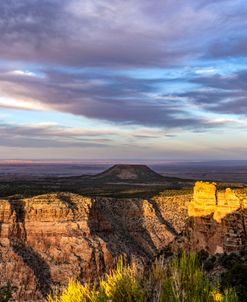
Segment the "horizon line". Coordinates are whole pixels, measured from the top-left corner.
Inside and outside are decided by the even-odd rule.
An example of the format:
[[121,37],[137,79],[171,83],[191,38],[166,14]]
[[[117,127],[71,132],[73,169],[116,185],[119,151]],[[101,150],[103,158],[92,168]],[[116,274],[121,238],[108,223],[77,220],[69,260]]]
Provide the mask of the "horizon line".
[[127,163],[158,163],[162,164],[191,163],[198,163],[219,162],[223,163],[226,162],[247,162],[247,159],[242,159],[238,160],[234,159],[200,159],[196,160],[182,159],[171,160],[161,159],[126,159],[121,158],[117,159],[0,159],[0,164],[43,164],[47,163],[52,164],[50,163],[57,164],[104,164]]

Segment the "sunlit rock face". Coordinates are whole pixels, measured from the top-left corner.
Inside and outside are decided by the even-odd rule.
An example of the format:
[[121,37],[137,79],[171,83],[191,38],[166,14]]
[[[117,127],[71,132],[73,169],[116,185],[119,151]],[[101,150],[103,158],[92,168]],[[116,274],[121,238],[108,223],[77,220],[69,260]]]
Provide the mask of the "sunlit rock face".
[[190,218],[186,229],[188,240],[188,244],[192,249],[197,250],[203,249],[207,250],[211,253],[217,253],[238,251],[246,245],[247,240],[246,236],[247,222],[247,194],[229,188],[224,191],[218,191],[215,183],[202,182],[198,182],[195,184],[193,197],[188,207],[188,213]]
[[215,211],[216,209],[217,202],[216,191],[216,184],[214,183],[202,182],[196,182],[196,183],[194,187],[194,191],[193,198],[188,207],[188,212],[189,216],[196,216],[194,217],[200,216],[198,217],[209,215]]
[[226,216],[236,211],[241,208],[245,208],[245,204],[244,203],[243,205],[241,200],[232,189],[228,188],[225,191],[217,193],[217,205],[213,217],[217,222],[219,222]]
[[140,265],[144,264],[154,257],[159,251],[173,240],[184,228],[187,215],[187,205],[191,199],[191,195],[169,196],[156,196],[147,199],[139,198],[108,198],[104,197],[89,198],[69,193],[59,193],[55,194],[47,194],[24,199],[16,197],[0,200],[0,286],[9,280],[15,288],[14,301],[42,301],[49,291],[54,287],[60,288],[66,285],[69,278],[76,278],[82,281],[94,281],[111,268],[116,258],[121,254],[130,262]]

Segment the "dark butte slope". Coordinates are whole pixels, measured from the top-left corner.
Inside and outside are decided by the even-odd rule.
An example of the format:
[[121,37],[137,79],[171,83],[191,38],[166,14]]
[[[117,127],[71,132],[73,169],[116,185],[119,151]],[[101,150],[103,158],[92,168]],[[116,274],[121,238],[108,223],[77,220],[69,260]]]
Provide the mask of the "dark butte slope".
[[179,178],[165,177],[157,173],[145,165],[131,165],[117,164],[119,165],[115,165],[101,173],[91,177],[91,179],[104,181],[105,182],[135,182],[148,183],[153,182],[160,183],[164,182],[181,181]]

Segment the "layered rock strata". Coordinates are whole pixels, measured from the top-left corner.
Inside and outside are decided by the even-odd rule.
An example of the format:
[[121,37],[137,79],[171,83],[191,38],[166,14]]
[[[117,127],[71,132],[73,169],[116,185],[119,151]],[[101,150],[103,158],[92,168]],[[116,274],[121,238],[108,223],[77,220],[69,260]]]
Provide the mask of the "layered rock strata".
[[181,232],[184,227],[187,214],[187,204],[192,196],[185,195],[170,197],[161,196],[148,199],[89,198],[69,193],[60,193],[58,194],[48,194],[24,199],[16,197],[0,200],[0,285],[9,281],[15,287],[13,301],[41,301],[53,287],[59,288],[67,284],[69,278],[76,278],[82,281],[94,281],[105,272],[111,268],[115,259],[122,253],[130,262],[145,263],[161,249],[174,239],[177,234]]

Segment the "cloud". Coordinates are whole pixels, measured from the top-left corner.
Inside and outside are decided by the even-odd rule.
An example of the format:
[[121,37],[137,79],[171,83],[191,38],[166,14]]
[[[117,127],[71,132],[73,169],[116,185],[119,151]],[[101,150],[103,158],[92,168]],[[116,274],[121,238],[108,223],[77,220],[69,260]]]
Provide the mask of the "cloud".
[[200,84],[202,88],[182,94],[180,94],[180,97],[184,97],[189,99],[193,103],[198,105],[207,110],[215,112],[221,114],[233,114],[245,117],[247,114],[247,89],[246,85],[247,77],[247,70],[243,70],[229,76],[223,76],[217,75],[209,77],[199,77],[192,80],[195,83]]
[[61,148],[59,147],[68,148],[72,148],[70,147],[79,148],[85,147],[83,148],[95,147],[100,148],[105,146],[111,141],[108,137],[102,138],[101,136],[103,132],[100,131],[96,132],[95,131],[67,128],[60,127],[52,124],[20,125],[16,124],[8,124],[0,123],[0,134],[1,138],[0,143],[1,146],[10,147],[14,147],[31,148],[35,145],[35,148]]
[[12,146],[63,147],[71,146],[75,148],[102,146],[111,146],[118,143],[135,144],[142,140],[150,141],[165,137],[173,137],[174,133],[195,132],[202,132],[236,123],[237,118],[246,118],[246,89],[247,71],[237,71],[233,74],[219,73],[224,70],[224,58],[247,57],[246,39],[247,11],[246,1],[242,0],[231,1],[191,0],[185,1],[163,0],[152,1],[148,0],[94,0],[43,0],[19,0],[0,1],[0,93],[0,108],[19,109],[32,110],[63,112],[92,119],[98,125],[107,124],[111,130],[107,129],[101,132],[58,126],[32,126],[1,124],[0,133],[2,139],[0,144]]
[[[110,2],[106,0],[97,1],[87,0],[73,0],[69,1],[61,0],[30,0],[22,1],[10,0],[0,2],[0,32],[1,36],[0,47],[0,57],[5,59],[26,61],[38,63],[54,63],[62,65],[84,66],[115,66],[128,67],[167,66],[183,62],[204,55],[207,49],[215,42],[224,43],[224,39],[221,37],[225,28],[230,30],[230,25],[232,26],[230,34],[240,28],[243,34],[244,18],[237,20],[243,0],[231,5],[229,1],[217,1],[217,5],[212,5],[212,0],[208,4],[204,0],[180,2],[182,1],[160,0],[153,2],[146,0],[115,0]],[[228,38],[228,32],[224,31],[224,37]],[[228,25],[230,17],[232,23]]]
[[[181,98],[161,97],[158,86],[164,83],[170,82],[170,79],[138,79],[130,77],[98,75],[94,76],[86,74],[70,74],[52,71],[48,71],[45,77],[41,78],[26,76],[21,77],[18,75],[8,73],[8,76],[0,74],[0,89],[6,98],[15,99],[8,105],[17,108],[29,109],[56,110],[62,112],[67,112],[89,118],[101,120],[124,125],[142,125],[165,128],[185,128],[189,129],[198,128],[207,128],[215,125],[205,117],[200,117],[194,116]],[[7,101],[0,100],[0,105],[7,106]]]
[[209,68],[200,68],[195,70],[195,73],[200,75],[201,74],[208,74],[210,75],[215,74],[217,73],[217,69],[212,67],[207,67]]
[[121,144],[125,144],[129,143],[136,144],[145,141],[159,140],[168,137],[175,136],[169,133],[166,133],[160,129],[156,128],[141,127],[109,128],[93,129],[95,128],[78,128],[68,127],[52,123],[21,124],[0,122],[0,134],[1,138],[0,142],[0,146],[9,147],[34,148],[60,148],[103,148],[120,144],[119,137],[121,137]]
[[16,75],[24,76],[22,75],[27,76],[36,76],[35,73],[28,71],[24,71],[26,70],[22,71],[24,70],[14,70],[9,72]]

